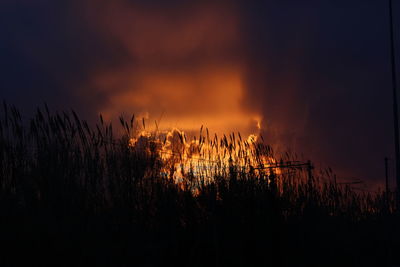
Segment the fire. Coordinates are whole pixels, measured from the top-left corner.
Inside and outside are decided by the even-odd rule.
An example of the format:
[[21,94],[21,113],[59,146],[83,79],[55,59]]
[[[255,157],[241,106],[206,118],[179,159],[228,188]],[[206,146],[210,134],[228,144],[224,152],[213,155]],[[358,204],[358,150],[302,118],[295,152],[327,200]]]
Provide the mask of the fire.
[[[118,1],[104,1],[98,10],[91,15],[101,22],[103,31],[108,33],[129,56],[123,64],[96,71],[89,83],[91,88],[96,88],[105,100],[99,111],[107,119],[115,118],[122,113],[146,114],[146,121],[156,125],[156,130],[142,129],[130,137],[130,148],[144,153],[155,154],[162,162],[162,173],[178,182],[182,179],[191,175],[204,178],[211,177],[219,172],[236,171],[251,171],[258,172],[276,163],[267,147],[263,147],[258,139],[258,134],[261,130],[262,118],[258,112],[244,104],[248,96],[246,59],[239,52],[243,47],[243,35],[240,20],[239,6],[227,2],[203,1],[185,6],[180,12],[162,8],[149,8],[145,3]],[[205,125],[214,131],[214,135],[202,128],[198,134],[198,125]],[[113,17],[108,10],[118,10],[118,16]],[[227,136],[223,133],[232,133]]]
[[273,171],[276,175],[280,173],[277,163],[270,148],[259,141],[259,136],[252,134],[243,139],[240,133],[233,133],[219,137],[215,134],[211,136],[208,129],[201,128],[198,137],[194,136],[190,139],[185,132],[175,128],[169,131],[158,132],[140,131],[136,137],[132,137],[129,142],[131,148],[137,151],[149,153],[154,153],[161,159],[162,163],[161,173],[167,178],[172,179],[179,184],[184,182],[185,178],[191,177],[206,183],[208,181],[218,175],[230,172],[244,173],[253,172],[259,175],[270,175]]

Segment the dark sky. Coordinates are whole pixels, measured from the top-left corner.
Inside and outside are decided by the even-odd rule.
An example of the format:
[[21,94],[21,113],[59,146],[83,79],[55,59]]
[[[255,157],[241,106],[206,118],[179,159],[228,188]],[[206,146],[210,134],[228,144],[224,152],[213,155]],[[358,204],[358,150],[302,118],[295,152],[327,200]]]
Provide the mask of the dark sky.
[[[280,1],[170,1],[152,1],[36,0],[2,0],[0,4],[0,98],[18,106],[26,113],[46,101],[52,109],[62,110],[73,108],[89,119],[102,112],[114,115],[120,112],[149,112],[158,116],[162,109],[174,119],[192,106],[189,116],[199,116],[209,110],[222,114],[226,110],[238,117],[261,115],[264,137],[280,149],[288,148],[313,160],[317,165],[330,166],[343,178],[354,177],[376,182],[383,178],[383,157],[393,157],[393,148],[388,18],[387,2],[382,0]],[[400,55],[400,2],[394,5],[396,24],[396,46]],[[163,104],[165,91],[177,87],[176,92]],[[228,100],[214,103],[210,95]]]

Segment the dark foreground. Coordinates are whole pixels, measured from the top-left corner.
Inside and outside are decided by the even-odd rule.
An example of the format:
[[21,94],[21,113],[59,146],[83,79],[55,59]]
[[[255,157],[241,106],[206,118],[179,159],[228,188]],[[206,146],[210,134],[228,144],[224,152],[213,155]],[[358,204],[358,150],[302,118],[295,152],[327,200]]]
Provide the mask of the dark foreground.
[[[39,113],[29,122],[22,122],[17,110],[5,106],[0,116],[0,266],[377,266],[400,265],[400,247],[399,218],[393,214],[393,196],[385,194],[361,194],[336,183],[329,172],[313,173],[312,180],[301,170],[278,174],[255,171],[242,171],[233,164],[229,168],[216,171],[212,182],[206,182],[189,171],[179,185],[162,172],[164,163],[153,148],[155,142],[146,139],[148,147],[141,151],[129,147],[127,136],[114,137],[110,126],[102,122],[92,129],[74,115]],[[129,124],[122,121],[128,135],[133,127],[133,121]]]

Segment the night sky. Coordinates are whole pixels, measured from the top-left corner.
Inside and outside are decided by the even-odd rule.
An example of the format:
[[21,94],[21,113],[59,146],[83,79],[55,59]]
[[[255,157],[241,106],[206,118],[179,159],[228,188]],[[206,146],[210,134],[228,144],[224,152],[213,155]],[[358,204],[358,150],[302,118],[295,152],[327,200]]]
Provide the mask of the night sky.
[[[0,98],[16,105],[28,116],[34,108],[46,102],[54,110],[75,110],[91,122],[100,113],[112,117],[131,112],[152,118],[163,116],[165,126],[199,127],[204,124],[215,130],[254,131],[256,121],[260,120],[265,140],[281,150],[290,149],[313,161],[318,166],[330,166],[342,178],[356,178],[378,183],[383,180],[385,155],[393,159],[393,142],[388,10],[387,1],[378,0],[270,1],[175,1],[35,0],[1,0],[0,5]],[[400,2],[394,0],[396,47],[400,56]]]

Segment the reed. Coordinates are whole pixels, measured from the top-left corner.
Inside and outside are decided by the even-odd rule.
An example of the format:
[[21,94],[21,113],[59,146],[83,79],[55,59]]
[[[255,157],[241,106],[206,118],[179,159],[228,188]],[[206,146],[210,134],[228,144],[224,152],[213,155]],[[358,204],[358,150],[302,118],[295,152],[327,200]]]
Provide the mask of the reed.
[[201,127],[197,136],[190,137],[178,130],[164,133],[158,130],[147,132],[145,122],[132,116],[128,121],[120,117],[121,131],[114,132],[113,126],[105,122],[101,115],[97,125],[90,126],[75,113],[53,113],[46,107],[37,110],[32,119],[24,120],[16,108],[4,103],[0,118],[0,233],[7,248],[1,252],[0,263],[4,266],[24,265],[28,262],[62,265],[134,266],[202,266],[206,265],[227,266],[240,266],[256,264],[287,266],[336,266],[340,264],[356,266],[376,266],[397,261],[395,251],[399,238],[394,211],[394,197],[380,192],[374,194],[355,191],[349,186],[338,184],[330,170],[313,171],[311,178],[309,170],[300,167],[293,154],[276,155],[272,148],[253,135],[246,139],[238,133],[211,138],[208,128]]

